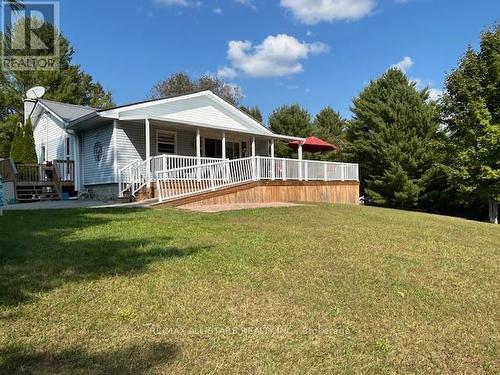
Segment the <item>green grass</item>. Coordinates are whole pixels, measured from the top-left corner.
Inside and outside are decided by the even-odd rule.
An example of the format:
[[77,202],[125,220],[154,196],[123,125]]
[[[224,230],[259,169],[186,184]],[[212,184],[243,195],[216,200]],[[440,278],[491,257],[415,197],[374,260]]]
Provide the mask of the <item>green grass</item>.
[[252,210],[211,214],[200,214],[171,210],[67,210],[8,212],[0,220],[0,373],[134,374],[146,373],[499,373],[500,326],[500,227],[452,218],[382,208],[323,206]]

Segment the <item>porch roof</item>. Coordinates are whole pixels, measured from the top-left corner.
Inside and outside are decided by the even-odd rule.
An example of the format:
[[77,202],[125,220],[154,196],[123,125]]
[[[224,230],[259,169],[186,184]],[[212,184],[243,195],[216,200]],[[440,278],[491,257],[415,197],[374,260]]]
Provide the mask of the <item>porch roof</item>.
[[255,132],[239,129],[233,129],[225,127],[188,120],[181,119],[175,118],[161,117],[151,116],[124,116],[119,118],[119,120],[124,121],[145,121],[147,120],[161,122],[170,124],[175,123],[192,127],[203,128],[208,129],[212,129],[234,133],[238,133],[261,137],[272,139],[287,140],[304,141],[305,138],[277,134],[266,128],[267,131],[260,132],[260,131]]

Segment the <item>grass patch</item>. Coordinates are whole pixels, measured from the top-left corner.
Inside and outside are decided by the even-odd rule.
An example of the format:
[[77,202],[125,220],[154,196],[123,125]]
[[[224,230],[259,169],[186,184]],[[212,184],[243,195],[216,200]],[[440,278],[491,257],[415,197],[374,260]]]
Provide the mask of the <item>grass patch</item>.
[[326,205],[204,214],[170,210],[83,210],[9,211],[0,220],[0,373],[98,373],[105,374],[246,372],[250,373],[403,372],[498,373],[500,304],[499,281],[500,227],[447,217],[377,208]]

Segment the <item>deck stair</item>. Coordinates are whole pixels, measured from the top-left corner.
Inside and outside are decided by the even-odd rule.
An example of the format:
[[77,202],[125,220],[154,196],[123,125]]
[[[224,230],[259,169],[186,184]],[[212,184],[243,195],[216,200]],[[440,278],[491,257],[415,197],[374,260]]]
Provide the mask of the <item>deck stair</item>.
[[48,200],[61,200],[61,194],[57,191],[53,185],[49,186],[44,186],[34,185],[30,186],[26,185],[16,185],[16,191],[17,201],[20,202],[43,201]]
[[15,184],[16,198],[18,202],[26,202],[48,200],[58,200],[62,199],[62,184],[58,168],[53,165],[35,164],[21,164],[17,166],[16,184]]

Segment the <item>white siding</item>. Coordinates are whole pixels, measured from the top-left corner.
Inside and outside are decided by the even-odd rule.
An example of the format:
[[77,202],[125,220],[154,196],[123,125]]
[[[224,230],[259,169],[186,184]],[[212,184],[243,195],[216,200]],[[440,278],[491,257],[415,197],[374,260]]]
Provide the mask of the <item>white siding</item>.
[[270,133],[260,125],[255,123],[245,115],[238,113],[236,114],[232,111],[228,109],[229,104],[223,105],[208,96],[200,96],[193,98],[175,101],[169,103],[157,104],[152,103],[147,107],[131,110],[120,111],[120,116],[139,117],[162,117],[169,120],[190,121],[218,127],[222,127],[228,130],[238,131],[253,132],[264,134]]
[[[51,114],[45,111],[40,117],[35,125],[34,134],[35,145],[38,161],[40,161],[42,157],[41,152],[43,144],[46,147],[47,161],[50,161],[60,159],[65,159],[64,140],[70,136],[64,129],[64,125]],[[73,141],[70,146],[74,150]]]
[[[110,183],[115,183],[113,148],[113,122],[95,129],[87,130],[81,134],[81,142],[84,184],[86,185]],[[102,157],[100,161],[96,161],[94,155],[94,147],[96,142],[100,142],[102,146],[103,152]]]

